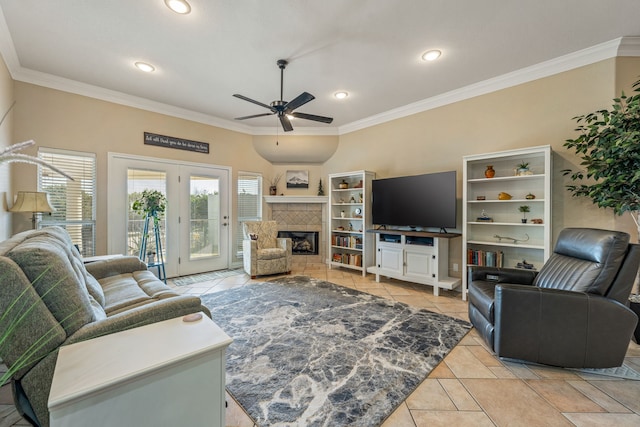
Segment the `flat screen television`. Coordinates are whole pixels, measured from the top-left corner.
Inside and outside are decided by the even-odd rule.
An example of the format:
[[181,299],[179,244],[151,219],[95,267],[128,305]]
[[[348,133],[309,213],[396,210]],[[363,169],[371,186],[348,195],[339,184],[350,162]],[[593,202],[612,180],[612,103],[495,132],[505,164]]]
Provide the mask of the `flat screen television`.
[[456,197],[456,171],[443,172],[372,180],[372,221],[375,225],[392,227],[433,228],[443,229],[456,227],[457,202]]

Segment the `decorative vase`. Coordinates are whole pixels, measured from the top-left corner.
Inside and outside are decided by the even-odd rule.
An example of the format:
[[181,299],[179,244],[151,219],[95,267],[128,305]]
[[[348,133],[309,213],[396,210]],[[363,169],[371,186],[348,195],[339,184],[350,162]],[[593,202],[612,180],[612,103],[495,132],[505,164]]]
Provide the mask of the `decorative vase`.
[[347,189],[348,187],[348,183],[343,179],[338,185],[339,189]]
[[494,170],[492,165],[488,165],[484,173],[486,178],[493,178],[495,175],[495,170]]
[[273,196],[275,196],[277,193],[277,187],[275,186],[270,186],[269,189],[269,194]]

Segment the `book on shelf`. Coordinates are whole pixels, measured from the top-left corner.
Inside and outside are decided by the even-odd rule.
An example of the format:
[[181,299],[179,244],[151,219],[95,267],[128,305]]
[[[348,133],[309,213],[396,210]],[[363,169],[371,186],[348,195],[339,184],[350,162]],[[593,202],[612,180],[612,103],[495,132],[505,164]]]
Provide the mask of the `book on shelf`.
[[362,265],[362,254],[342,253],[334,253],[332,258],[333,262],[361,267]]
[[354,236],[349,236],[331,235],[331,244],[334,246],[344,247],[349,248],[362,249],[362,238]]
[[484,266],[495,267],[504,267],[504,253],[501,251],[489,251],[474,249],[467,249],[467,264],[470,265]]

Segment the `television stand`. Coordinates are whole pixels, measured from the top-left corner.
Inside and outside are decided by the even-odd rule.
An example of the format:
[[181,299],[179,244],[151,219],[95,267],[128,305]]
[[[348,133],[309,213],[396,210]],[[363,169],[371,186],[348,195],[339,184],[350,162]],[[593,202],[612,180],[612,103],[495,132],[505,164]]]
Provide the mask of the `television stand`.
[[448,277],[448,256],[449,240],[462,235],[458,233],[441,233],[406,230],[383,230],[377,229],[367,231],[376,234],[376,265],[368,270],[376,275],[376,282],[380,282],[380,276],[384,276],[410,282],[433,286],[434,295],[439,296],[439,289],[453,290],[461,285],[461,278]]

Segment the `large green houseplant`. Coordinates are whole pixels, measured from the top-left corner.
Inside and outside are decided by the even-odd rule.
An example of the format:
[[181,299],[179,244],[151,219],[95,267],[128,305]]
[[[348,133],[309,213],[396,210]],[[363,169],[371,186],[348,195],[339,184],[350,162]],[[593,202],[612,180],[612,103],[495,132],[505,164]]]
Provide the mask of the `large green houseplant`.
[[[566,140],[564,146],[575,151],[581,161],[580,165],[583,169],[575,171],[567,168],[561,172],[575,183],[566,186],[569,191],[575,197],[587,196],[599,207],[612,209],[618,215],[629,213],[636,225],[640,237],[640,79],[633,84],[634,95],[626,96],[623,91],[621,96],[613,99],[612,109],[604,109],[573,118],[578,124],[577,130],[580,134],[577,138]],[[634,293],[638,292],[637,283],[634,288]]]

